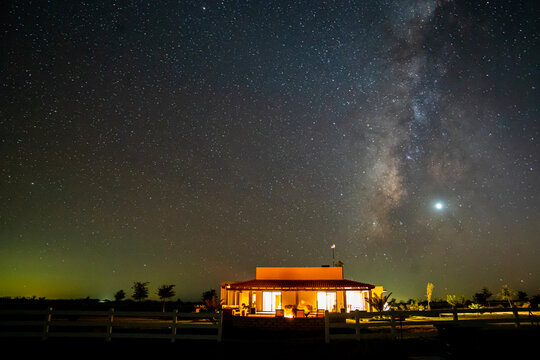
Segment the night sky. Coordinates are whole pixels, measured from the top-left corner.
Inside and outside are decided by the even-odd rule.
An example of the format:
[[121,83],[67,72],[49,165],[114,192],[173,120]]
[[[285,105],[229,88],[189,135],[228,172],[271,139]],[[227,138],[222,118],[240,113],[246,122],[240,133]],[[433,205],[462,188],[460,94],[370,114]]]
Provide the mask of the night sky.
[[538,81],[539,49],[539,3],[534,1],[218,1],[12,1],[3,5],[0,106],[0,296],[34,296],[52,298],[111,298],[122,288],[130,297],[133,281],[147,281],[153,298],[159,285],[176,283],[177,298],[197,301],[206,289],[219,289],[220,281],[253,279],[256,266],[318,266],[332,263],[331,244],[336,243],[335,259],[344,262],[345,278],[384,286],[396,299],[423,298],[427,282],[435,284],[433,298],[445,298],[448,293],[468,296],[486,286],[495,294],[504,284],[532,295],[540,294],[540,141]]

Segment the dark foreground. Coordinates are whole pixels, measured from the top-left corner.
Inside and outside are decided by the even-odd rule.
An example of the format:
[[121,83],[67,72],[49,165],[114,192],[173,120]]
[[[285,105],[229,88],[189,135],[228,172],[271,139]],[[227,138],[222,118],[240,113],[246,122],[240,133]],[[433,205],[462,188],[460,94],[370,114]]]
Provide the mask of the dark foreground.
[[172,343],[166,340],[133,340],[114,339],[108,344],[102,339],[64,339],[52,338],[45,341],[38,339],[10,339],[0,338],[0,344],[5,355],[13,351],[12,358],[49,357],[56,359],[102,358],[149,359],[170,358],[209,359],[241,359],[246,358],[263,359],[361,359],[372,355],[379,359],[511,359],[538,354],[537,343],[540,339],[540,327],[530,327],[526,329],[507,328],[499,329],[461,328],[423,334],[417,336],[394,339],[384,335],[363,340],[359,342],[350,340],[334,341],[325,345],[324,334],[317,332],[306,332],[296,333],[292,331],[282,332],[252,330],[230,331],[225,334],[221,343],[206,341],[179,341]]

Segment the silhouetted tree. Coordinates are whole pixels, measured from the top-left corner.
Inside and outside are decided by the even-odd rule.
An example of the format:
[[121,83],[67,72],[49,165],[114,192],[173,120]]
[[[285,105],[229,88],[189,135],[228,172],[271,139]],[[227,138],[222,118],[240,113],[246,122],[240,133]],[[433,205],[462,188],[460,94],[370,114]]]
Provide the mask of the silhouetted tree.
[[473,302],[482,305],[486,305],[487,303],[487,301],[483,293],[475,293],[472,298]]
[[209,290],[204,292],[203,293],[202,299],[206,307],[209,311],[214,311],[218,309],[219,308],[219,304],[217,298],[216,292],[213,288]]
[[489,305],[489,299],[492,295],[492,293],[487,289],[489,288],[485,287],[479,293],[475,293],[473,296],[473,302],[484,305]]
[[148,297],[148,282],[135,282],[133,286],[134,291],[132,296],[134,300],[141,301]]
[[119,290],[114,296],[116,301],[123,301],[121,300],[125,299],[126,295],[124,291],[125,290]]
[[175,291],[172,289],[176,286],[174,285],[162,285],[162,286],[158,288],[158,293],[157,293],[160,299],[162,300],[163,304],[163,312],[165,312],[165,303],[166,299],[170,298],[174,296],[175,296]]
[[517,294],[518,300],[523,302],[528,301],[529,301],[529,298],[527,293],[523,291],[518,291]]

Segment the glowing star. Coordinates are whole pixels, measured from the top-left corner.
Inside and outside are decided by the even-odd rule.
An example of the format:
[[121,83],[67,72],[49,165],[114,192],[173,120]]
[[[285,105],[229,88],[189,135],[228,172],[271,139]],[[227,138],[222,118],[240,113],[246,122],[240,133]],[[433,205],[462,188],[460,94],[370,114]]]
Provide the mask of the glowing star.
[[442,210],[444,206],[442,202],[437,202],[435,205],[435,209],[440,210]]

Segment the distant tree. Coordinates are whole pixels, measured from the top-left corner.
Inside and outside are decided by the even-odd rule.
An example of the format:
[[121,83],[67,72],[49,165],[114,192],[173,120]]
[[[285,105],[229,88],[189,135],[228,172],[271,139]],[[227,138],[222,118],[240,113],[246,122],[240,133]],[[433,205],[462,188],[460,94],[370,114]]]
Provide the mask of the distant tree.
[[503,285],[498,295],[502,300],[507,300],[509,304],[510,307],[512,307],[512,301],[515,296],[515,291],[511,289],[508,285]]
[[460,295],[454,295],[448,294],[447,297],[447,303],[453,307],[453,308],[457,308],[459,306],[464,306],[465,304],[465,300],[464,296]]
[[132,296],[134,300],[141,301],[148,297],[148,282],[135,282],[132,288],[133,288],[134,291]]
[[540,303],[540,295],[536,295],[532,297],[530,301],[530,306],[533,307],[538,307]]
[[126,295],[124,291],[125,290],[119,290],[114,296],[115,300],[118,301],[123,301],[121,300],[125,299]]
[[209,311],[215,311],[219,309],[219,304],[217,298],[216,292],[214,289],[210,289],[210,290],[203,292],[202,299],[204,304]]
[[486,299],[484,294],[480,292],[481,293],[475,293],[472,298],[473,302],[474,303],[482,305],[486,305],[487,303],[487,299]]
[[492,295],[493,294],[489,291],[487,287],[485,287],[480,291],[482,292],[475,293],[473,296],[473,302],[479,304],[486,306],[484,305],[489,305],[489,299]]
[[163,312],[165,312],[165,303],[166,299],[170,298],[174,296],[175,296],[175,291],[172,289],[176,286],[174,285],[162,285],[162,286],[158,288],[158,292],[157,294],[162,301],[163,303]]
[[433,289],[434,287],[433,283],[428,283],[427,286],[426,290],[427,300],[427,309],[430,310],[430,304],[432,296]]
[[527,293],[522,291],[518,291],[517,294],[518,300],[524,302],[529,301],[529,298]]
[[366,298],[366,301],[372,306],[379,312],[380,312],[384,311],[390,297],[391,293],[387,295],[381,294],[381,296],[379,296],[375,292],[371,298]]
[[489,307],[490,303],[489,300],[493,294],[492,293],[487,287],[483,287],[485,288],[482,288],[482,293],[485,299],[485,304],[486,302]]

